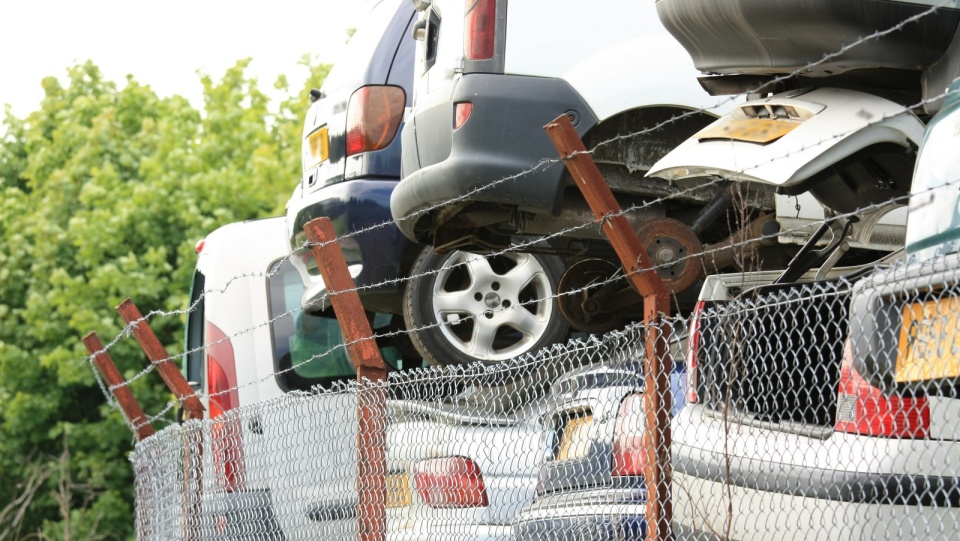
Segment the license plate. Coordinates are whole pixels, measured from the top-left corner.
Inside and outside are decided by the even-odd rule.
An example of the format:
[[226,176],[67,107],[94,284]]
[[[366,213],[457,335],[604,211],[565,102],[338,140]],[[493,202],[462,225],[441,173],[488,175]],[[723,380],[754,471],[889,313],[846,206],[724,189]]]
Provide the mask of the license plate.
[[590,412],[573,412],[567,417],[560,431],[560,440],[555,459],[561,461],[585,458],[589,453],[590,442],[589,437],[589,431],[593,417]]
[[328,128],[325,126],[307,136],[306,146],[310,157],[311,167],[323,162],[328,159]]
[[412,503],[412,498],[409,480],[407,473],[389,473],[386,477],[386,508],[394,508],[410,506]]
[[732,119],[719,125],[707,128],[697,133],[694,137],[698,139],[716,139],[733,140],[763,144],[772,142],[782,137],[800,125],[799,122],[775,119],[748,118],[750,119]]
[[960,298],[951,296],[936,300],[914,303],[905,307],[903,313],[903,322],[900,334],[896,374],[896,382],[911,382],[960,377],[960,337],[957,312],[960,307]]

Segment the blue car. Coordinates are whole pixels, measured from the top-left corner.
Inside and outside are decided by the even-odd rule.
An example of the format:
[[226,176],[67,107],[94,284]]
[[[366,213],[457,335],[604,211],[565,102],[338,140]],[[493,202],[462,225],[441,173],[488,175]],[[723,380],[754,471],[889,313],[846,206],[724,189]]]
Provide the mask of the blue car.
[[[410,105],[413,68],[414,42],[410,37],[415,13],[410,1],[390,0],[376,3],[350,41],[343,57],[338,59],[320,89],[311,91],[311,104],[305,116],[302,149],[303,176],[287,205],[287,224],[293,248],[303,246],[306,240],[302,227],[316,217],[329,217],[339,238],[352,275],[358,287],[381,285],[361,290],[362,301],[367,311],[398,314],[401,310],[402,277],[405,261],[415,257],[422,247],[409,242],[392,223],[389,201],[400,174],[400,133],[405,110]],[[302,250],[292,262],[300,272],[307,288],[302,300],[305,307],[324,297],[325,287],[310,251]],[[329,306],[322,303],[314,307],[321,311]]]
[[[646,483],[643,473],[646,462],[644,447],[644,401],[642,359],[632,359],[569,371],[553,384],[547,413],[544,418],[543,453],[535,501],[515,516],[511,537],[516,541],[646,539]],[[671,375],[674,414],[684,406],[686,380],[682,362],[677,364]]]

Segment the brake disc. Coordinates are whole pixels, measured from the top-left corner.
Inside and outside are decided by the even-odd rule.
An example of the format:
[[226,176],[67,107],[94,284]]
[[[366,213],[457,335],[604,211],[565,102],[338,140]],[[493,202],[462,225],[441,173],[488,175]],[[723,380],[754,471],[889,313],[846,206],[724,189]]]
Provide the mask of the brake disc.
[[676,219],[668,218],[654,218],[640,224],[635,231],[665,286],[672,293],[677,294],[694,285],[703,273],[703,249],[700,240],[690,227]]

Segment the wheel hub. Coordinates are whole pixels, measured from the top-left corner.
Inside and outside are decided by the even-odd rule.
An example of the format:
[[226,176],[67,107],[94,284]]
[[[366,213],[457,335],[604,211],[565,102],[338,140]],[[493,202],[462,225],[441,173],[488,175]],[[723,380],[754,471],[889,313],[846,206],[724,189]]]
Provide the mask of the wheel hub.
[[493,309],[497,308],[501,305],[501,301],[500,297],[497,293],[493,292],[488,292],[484,298],[484,303],[487,308]]
[[665,286],[672,293],[679,293],[694,285],[703,272],[702,252],[703,248],[696,234],[684,223],[672,218],[654,218],[639,225],[636,230],[637,236],[646,250]]

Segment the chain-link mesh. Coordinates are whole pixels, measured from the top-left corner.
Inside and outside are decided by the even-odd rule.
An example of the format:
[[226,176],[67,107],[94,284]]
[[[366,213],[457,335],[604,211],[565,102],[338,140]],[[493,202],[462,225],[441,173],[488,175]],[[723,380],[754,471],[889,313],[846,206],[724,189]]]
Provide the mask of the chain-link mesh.
[[670,410],[670,489],[675,537],[697,539],[817,539],[954,539],[960,525],[960,401],[954,393],[960,358],[957,352],[958,257],[949,256],[926,262],[901,261],[879,268],[845,269],[809,283],[774,284],[775,272],[710,276],[693,318],[649,329],[640,323],[600,337],[586,337],[499,364],[425,369],[392,374],[387,382],[336,384],[229,410],[215,419],[172,426],[138,444],[132,457],[136,474],[137,531],[139,539],[642,539],[646,534],[648,443],[644,382],[647,340],[667,339],[655,331],[669,328],[669,388],[663,402]]

